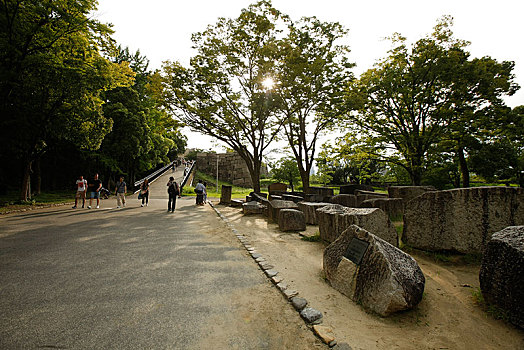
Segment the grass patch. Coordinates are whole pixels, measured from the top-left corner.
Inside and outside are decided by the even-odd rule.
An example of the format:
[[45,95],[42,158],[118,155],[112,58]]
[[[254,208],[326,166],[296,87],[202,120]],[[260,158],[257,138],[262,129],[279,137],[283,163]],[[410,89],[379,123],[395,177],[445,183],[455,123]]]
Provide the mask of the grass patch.
[[316,233],[315,235],[309,236],[303,236],[302,235],[301,240],[311,242],[320,242],[321,240],[320,233]]
[[[252,192],[253,192],[253,188],[246,188],[235,186],[230,183],[223,181],[219,181],[218,185],[219,191],[217,191],[216,184],[216,179],[211,176],[198,171],[197,171],[194,178],[193,183],[195,186],[199,179],[207,183],[206,189],[207,191],[207,196],[210,197],[220,198],[221,194],[221,189],[222,185],[232,186],[232,198],[244,198]],[[183,189],[182,194],[184,196],[196,196],[196,193],[194,191],[194,187],[186,185]]]
[[62,190],[60,191],[53,191],[43,192],[38,195],[34,195],[30,201],[22,201],[18,199],[20,193],[16,191],[9,191],[8,194],[0,197],[0,214],[2,214],[13,211],[26,209],[53,204],[60,204],[72,202],[74,201],[75,191]]
[[490,304],[485,300],[480,288],[476,288],[471,291],[474,303],[478,305],[482,310],[495,319],[502,320],[508,323],[509,319],[508,312],[499,307],[495,305]]

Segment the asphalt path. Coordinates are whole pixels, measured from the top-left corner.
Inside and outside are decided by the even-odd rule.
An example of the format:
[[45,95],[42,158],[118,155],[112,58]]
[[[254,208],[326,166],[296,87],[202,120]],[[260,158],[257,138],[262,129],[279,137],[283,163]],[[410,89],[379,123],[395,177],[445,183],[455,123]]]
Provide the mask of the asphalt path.
[[[227,237],[233,235],[209,207],[194,206],[194,198],[178,199],[176,212],[167,213],[167,180],[173,173],[169,172],[152,184],[149,206],[141,208],[136,196],[128,197],[126,208],[116,209],[116,199],[103,200],[100,209],[75,209],[59,207],[7,215],[0,218],[0,349],[222,349],[270,349],[293,348],[293,342],[300,348],[318,348],[318,343],[287,303],[236,241]],[[177,171],[174,175],[179,181],[182,174]]]

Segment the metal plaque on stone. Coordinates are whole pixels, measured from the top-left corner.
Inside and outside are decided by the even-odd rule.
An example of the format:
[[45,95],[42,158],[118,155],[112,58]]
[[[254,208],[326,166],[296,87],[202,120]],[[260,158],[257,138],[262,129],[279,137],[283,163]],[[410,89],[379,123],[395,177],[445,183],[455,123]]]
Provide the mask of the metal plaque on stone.
[[355,264],[360,265],[363,257],[369,245],[369,242],[361,240],[356,238],[352,238],[344,256],[348,259],[355,263]]

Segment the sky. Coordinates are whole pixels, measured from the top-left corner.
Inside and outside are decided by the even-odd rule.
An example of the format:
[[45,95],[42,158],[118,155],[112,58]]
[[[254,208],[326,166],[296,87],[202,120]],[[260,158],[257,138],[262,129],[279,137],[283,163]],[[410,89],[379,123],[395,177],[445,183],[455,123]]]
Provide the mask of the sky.
[[[396,32],[401,33],[411,43],[431,33],[437,19],[446,14],[454,17],[453,31],[456,38],[472,42],[468,49],[472,57],[489,56],[499,61],[515,61],[514,75],[521,88],[515,95],[504,99],[510,107],[524,105],[524,47],[522,43],[524,32],[521,22],[524,5],[523,0],[435,0],[431,1],[423,0],[273,0],[273,6],[295,20],[305,16],[316,16],[320,21],[339,22],[350,31],[344,43],[351,47],[350,60],[356,64],[354,72],[357,77],[372,66],[377,60],[387,56],[390,44],[385,38]],[[113,24],[114,40],[133,51],[138,50],[150,60],[150,69],[160,69],[163,61],[177,61],[187,66],[190,58],[195,54],[192,48],[191,34],[205,30],[207,26],[215,24],[219,17],[235,18],[255,0],[202,0],[198,1],[162,0],[98,0],[98,11],[92,15],[102,22]],[[221,149],[210,138],[187,131],[188,148]]]

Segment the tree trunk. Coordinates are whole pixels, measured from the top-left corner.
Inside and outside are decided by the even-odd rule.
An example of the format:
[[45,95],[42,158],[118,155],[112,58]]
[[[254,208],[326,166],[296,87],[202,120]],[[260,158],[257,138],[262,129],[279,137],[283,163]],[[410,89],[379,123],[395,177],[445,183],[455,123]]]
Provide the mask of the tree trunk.
[[35,188],[36,186],[35,191],[36,195],[40,195],[41,193],[41,184],[42,180],[41,173],[41,164],[40,157],[36,159],[35,164]]
[[459,164],[462,180],[462,187],[466,188],[471,186],[470,185],[470,179],[469,170],[465,157],[464,152],[464,148],[460,146],[459,146],[457,151],[458,153],[459,160]]
[[421,185],[422,177],[422,158],[419,156],[414,156],[411,160],[411,168],[409,172],[410,178],[413,186],[419,186]]
[[304,193],[308,193],[309,192],[310,184],[309,174],[308,171],[299,166],[299,169],[302,182],[303,186],[303,191]]
[[30,187],[31,175],[32,160],[27,160],[25,165],[23,177],[22,186],[20,194],[20,200],[25,201],[30,200],[31,198],[31,191]]
[[255,193],[260,193],[261,188],[260,185],[260,166],[253,165],[253,169],[251,170],[250,168],[250,176],[252,181],[253,189]]

